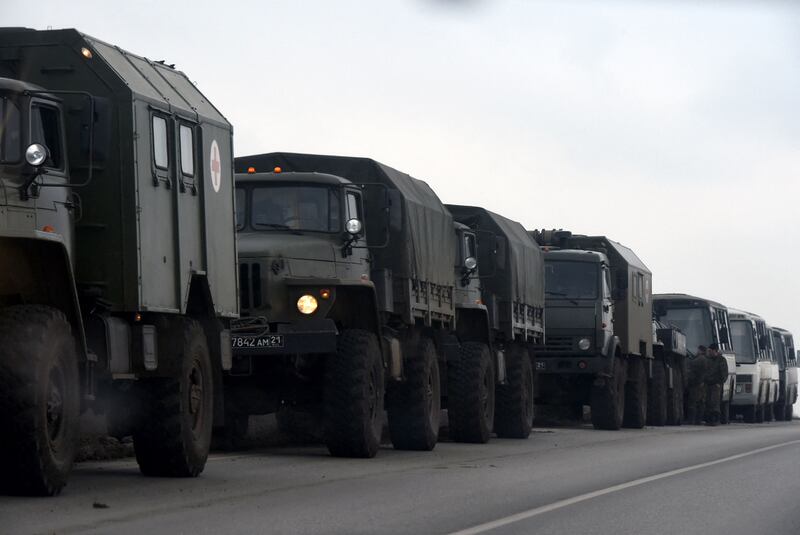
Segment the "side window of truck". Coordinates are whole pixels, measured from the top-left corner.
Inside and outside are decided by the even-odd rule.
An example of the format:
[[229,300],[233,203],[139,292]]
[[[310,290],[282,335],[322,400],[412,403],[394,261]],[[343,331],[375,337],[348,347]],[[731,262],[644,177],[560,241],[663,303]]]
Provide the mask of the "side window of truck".
[[247,209],[246,202],[246,192],[244,188],[236,188],[235,193],[235,207],[236,227],[237,231],[243,229],[245,225]]
[[167,121],[165,117],[158,115],[152,115],[152,137],[153,161],[156,168],[162,170],[169,170],[169,165],[168,134]]
[[181,122],[179,129],[180,154],[181,170],[182,175],[186,177],[194,177],[195,148],[194,141],[194,131],[192,126]]

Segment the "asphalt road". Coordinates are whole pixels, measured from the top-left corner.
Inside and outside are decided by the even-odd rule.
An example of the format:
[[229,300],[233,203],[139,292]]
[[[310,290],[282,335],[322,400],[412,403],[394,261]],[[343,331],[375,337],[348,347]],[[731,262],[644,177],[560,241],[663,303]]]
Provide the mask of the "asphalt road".
[[603,432],[584,427],[536,429],[528,440],[494,440],[486,445],[439,443],[433,453],[399,452],[385,446],[373,460],[333,459],[320,447],[273,448],[236,454],[213,454],[201,478],[189,480],[151,479],[140,476],[133,460],[79,463],[64,494],[55,499],[0,497],[0,533],[198,534],[241,533],[356,533],[627,534],[797,534],[800,530],[800,421],[755,425],[737,424],[714,428],[689,426]]

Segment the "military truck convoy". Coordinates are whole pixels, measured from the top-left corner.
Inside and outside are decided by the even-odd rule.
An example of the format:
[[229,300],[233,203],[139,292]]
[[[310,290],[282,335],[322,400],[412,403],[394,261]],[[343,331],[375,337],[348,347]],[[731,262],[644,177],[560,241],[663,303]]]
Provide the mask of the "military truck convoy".
[[679,294],[652,296],[650,271],[630,249],[603,236],[582,236],[563,231],[527,232],[521,224],[477,206],[445,205],[426,183],[368,158],[272,153],[237,158],[235,180],[231,125],[182,72],[75,31],[0,28],[0,430],[0,488],[6,492],[53,496],[64,487],[76,454],[81,412],[105,415],[109,435],[133,438],[137,462],[144,475],[194,477],[204,470],[213,430],[244,434],[250,415],[277,413],[279,422],[310,414],[332,456],[373,457],[378,451],[386,412],[391,441],[397,449],[432,450],[439,439],[441,409],[446,409],[450,439],[483,444],[492,436],[526,439],[531,431],[535,401],[569,407],[577,416],[589,404],[594,427],[605,429],[682,424],[687,361],[699,345],[717,341],[727,358],[729,373],[720,403],[751,420],[791,418],[797,395],[797,356],[791,334],[747,313],[731,312],[715,302]]

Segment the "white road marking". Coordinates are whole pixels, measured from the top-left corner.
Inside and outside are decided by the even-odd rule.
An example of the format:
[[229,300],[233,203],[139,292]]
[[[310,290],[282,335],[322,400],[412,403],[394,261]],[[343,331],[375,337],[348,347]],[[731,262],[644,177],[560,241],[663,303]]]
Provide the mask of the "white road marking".
[[701,469],[779,448],[799,444],[800,440],[794,440],[761,448],[727,457],[678,469],[673,470],[623,483],[548,504],[475,526],[454,532],[448,535],[475,535],[483,533],[549,512],[595,498],[677,475]]

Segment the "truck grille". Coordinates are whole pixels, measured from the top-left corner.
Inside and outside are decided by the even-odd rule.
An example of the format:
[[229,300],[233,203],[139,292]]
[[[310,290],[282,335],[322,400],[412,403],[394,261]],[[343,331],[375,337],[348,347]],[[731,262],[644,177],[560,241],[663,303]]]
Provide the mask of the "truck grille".
[[561,350],[569,350],[573,349],[573,337],[567,336],[545,336],[545,348],[548,350],[552,350],[556,351]]
[[736,380],[737,382],[746,383],[752,383],[752,375],[738,375],[737,373]]
[[261,267],[260,263],[240,263],[239,268],[240,290],[240,305],[243,310],[260,307],[262,303],[261,282]]

